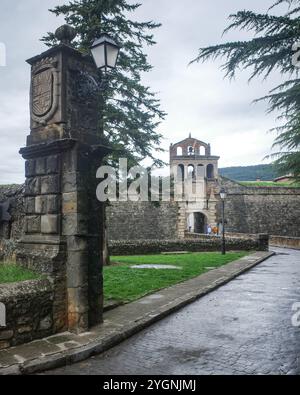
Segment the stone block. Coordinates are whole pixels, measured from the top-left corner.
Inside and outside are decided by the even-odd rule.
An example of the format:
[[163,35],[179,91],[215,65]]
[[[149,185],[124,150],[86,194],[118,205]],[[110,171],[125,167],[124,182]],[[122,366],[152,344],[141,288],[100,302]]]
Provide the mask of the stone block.
[[82,286],[87,283],[88,279],[88,254],[84,252],[79,251],[73,252],[75,251],[68,251],[67,278],[67,288],[77,288]]
[[79,332],[83,332],[87,329],[89,328],[89,314],[90,313],[86,312],[82,314],[80,314],[79,323]]
[[0,341],[0,350],[2,350],[10,347],[10,342],[6,341]]
[[78,211],[78,205],[77,192],[69,192],[63,194],[63,213],[68,214],[73,213],[77,213]]
[[68,172],[63,174],[62,183],[62,191],[65,192],[75,192],[77,191],[78,177],[78,173],[76,172]]
[[68,288],[68,309],[69,313],[77,313],[84,314],[84,313],[88,312],[89,308],[88,303],[88,290],[86,285],[85,287],[75,288]]
[[88,243],[86,237],[73,236],[69,236],[71,237],[68,237],[68,251],[82,251],[87,249],[88,247]]
[[18,329],[18,333],[21,334],[26,334],[31,332],[32,331],[32,327],[29,325],[25,325],[27,326],[22,326],[19,328]]
[[57,215],[53,215],[47,214],[49,215],[43,215],[41,218],[41,232],[44,234],[57,234],[59,231],[59,216]]
[[35,168],[35,161],[34,159],[30,159],[25,162],[25,176],[26,178],[35,176],[36,175]]
[[71,172],[76,172],[77,170],[77,161],[78,157],[77,152],[76,150],[70,150],[64,154],[62,161],[62,169],[65,174]]
[[80,191],[78,192],[71,192],[63,193],[63,213],[68,214],[73,213],[88,214],[89,202],[88,196],[87,196],[86,192]]
[[28,214],[34,214],[36,213],[35,208],[35,198],[33,197],[26,197],[25,200],[25,212]]
[[12,330],[7,330],[1,331],[0,329],[0,341],[6,340],[10,340],[13,336],[14,335],[14,331]]
[[51,329],[53,324],[53,320],[52,320],[51,316],[48,316],[46,317],[40,321],[39,328],[39,330],[43,331]]
[[86,190],[86,186],[85,184],[87,181],[83,174],[81,174],[77,172],[68,172],[63,174],[62,185],[62,191],[65,193],[71,192],[84,191]]
[[47,213],[50,214],[58,214],[59,212],[59,197],[56,195],[49,195],[47,198]]
[[41,229],[41,217],[39,216],[27,216],[25,222],[26,220],[26,226],[25,228],[27,233],[40,233]]
[[68,251],[68,265],[70,268],[70,272],[74,268],[82,266],[87,267],[88,265],[88,251],[84,250],[80,251]]
[[46,212],[46,200],[45,196],[37,196],[35,199],[35,213],[40,214],[45,214]]
[[41,194],[58,194],[60,191],[59,175],[50,175],[41,178]]
[[88,233],[88,218],[86,215],[76,214],[70,213],[72,214],[64,214],[63,217],[63,230],[62,234],[66,236],[81,235],[87,235]]
[[35,177],[33,178],[28,178],[25,183],[25,196],[35,196],[40,194],[41,188],[41,181],[39,177]]
[[54,156],[49,156],[47,159],[47,163],[46,170],[47,174],[55,174],[59,173],[60,169],[60,159],[59,155],[52,155]]
[[81,313],[68,311],[68,326],[70,331],[77,334],[83,333],[87,331],[89,327],[89,313],[87,312]]
[[46,174],[46,159],[45,157],[41,157],[36,160],[36,175],[42,175]]

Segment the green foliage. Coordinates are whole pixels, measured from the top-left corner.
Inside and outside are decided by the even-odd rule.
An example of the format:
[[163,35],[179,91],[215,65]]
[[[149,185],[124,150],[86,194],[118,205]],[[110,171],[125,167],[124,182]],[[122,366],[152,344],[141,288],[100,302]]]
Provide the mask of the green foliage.
[[[99,111],[99,126],[103,135],[103,143],[114,147],[130,160],[130,165],[138,163],[145,158],[152,158],[154,165],[160,166],[164,164],[156,156],[157,152],[162,151],[160,147],[161,137],[155,130],[166,114],[160,109],[160,102],[148,86],[144,86],[142,82],[142,74],[151,71],[152,67],[148,61],[147,56],[144,52],[144,46],[151,46],[155,44],[152,31],[161,25],[152,21],[138,22],[130,19],[130,15],[139,8],[141,4],[129,4],[127,0],[74,0],[65,5],[55,7],[51,12],[58,16],[64,16],[66,22],[75,28],[77,33],[77,38],[74,45],[82,52],[88,53],[92,43],[103,32],[109,33],[122,46],[117,68],[110,76],[109,87],[103,95],[103,100],[101,111]],[[53,32],[42,39],[49,47],[57,43]],[[102,77],[99,72],[99,82]],[[115,160],[120,153],[116,153]]]
[[[207,272],[209,267],[216,268],[238,259],[246,255],[246,252],[237,252],[239,253],[229,252],[226,256],[214,252],[212,253],[193,253],[181,255],[152,255],[140,256],[112,257],[110,261],[119,263],[121,264],[105,267],[104,270],[104,294],[105,300],[116,300],[126,302],[132,301],[140,298],[148,294],[197,276]],[[172,265],[180,267],[180,270],[158,269],[135,269],[130,267],[141,264],[157,264]]]
[[3,283],[10,283],[23,281],[36,279],[40,276],[28,270],[18,266],[12,263],[0,263],[0,284]]
[[236,181],[255,181],[259,179],[263,181],[269,181],[273,180],[281,175],[273,165],[267,164],[266,165],[246,166],[243,167],[241,166],[224,168],[219,170],[219,173],[223,176]]
[[[280,111],[279,119],[283,122],[282,126],[273,129],[278,133],[274,145],[280,151],[272,156],[280,172],[285,174],[292,173],[295,177],[300,178],[300,88],[299,69],[293,65],[293,44],[300,42],[300,0],[279,0],[269,9],[267,14],[258,14],[251,11],[241,11],[230,16],[232,23],[226,28],[225,33],[234,29],[244,30],[253,32],[253,39],[246,41],[230,42],[205,48],[201,48],[197,57],[193,62],[205,61],[209,59],[225,58],[225,62],[222,67],[227,77],[233,78],[239,69],[250,70],[250,81],[255,77],[261,77],[265,79],[274,71],[279,71],[287,80],[281,85],[276,87],[266,96],[258,100],[267,100],[269,104],[269,112]],[[273,8],[284,3],[289,6],[288,12],[281,16],[270,14]]]

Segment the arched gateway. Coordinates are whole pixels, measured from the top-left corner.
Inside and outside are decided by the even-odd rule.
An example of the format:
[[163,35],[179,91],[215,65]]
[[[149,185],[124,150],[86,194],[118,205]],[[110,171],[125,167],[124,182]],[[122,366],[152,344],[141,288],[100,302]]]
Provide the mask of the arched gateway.
[[195,213],[194,214],[194,232],[203,234],[206,233],[207,229],[207,218],[203,213],[199,212]]
[[192,233],[205,234],[207,231],[208,220],[206,215],[201,212],[196,212],[188,214],[187,221],[187,230]]

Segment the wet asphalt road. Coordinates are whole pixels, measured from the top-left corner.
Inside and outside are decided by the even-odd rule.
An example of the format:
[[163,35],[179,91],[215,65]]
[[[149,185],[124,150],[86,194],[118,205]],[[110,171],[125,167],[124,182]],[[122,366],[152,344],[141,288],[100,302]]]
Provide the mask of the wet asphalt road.
[[154,325],[105,353],[81,363],[52,371],[46,374],[65,375],[101,375],[180,374],[300,374],[300,327],[292,326],[293,308],[294,303],[300,302],[300,251],[275,249],[279,254],[271,258],[250,271],[167,318]]

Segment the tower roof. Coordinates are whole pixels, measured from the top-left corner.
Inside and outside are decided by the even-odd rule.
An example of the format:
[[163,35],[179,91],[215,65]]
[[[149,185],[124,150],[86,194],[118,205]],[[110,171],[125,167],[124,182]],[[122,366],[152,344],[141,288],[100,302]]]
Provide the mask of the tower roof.
[[188,145],[192,146],[197,145],[207,147],[211,144],[209,144],[204,142],[198,139],[194,138],[193,138],[191,133],[189,133],[189,137],[174,144],[173,145],[173,146],[184,145]]
[[187,138],[174,144],[171,144],[170,149],[170,159],[177,159],[175,160],[181,159],[185,157],[188,158],[192,157],[195,159],[206,158],[210,158],[217,161],[220,157],[212,156],[211,152],[211,148],[210,144],[204,142],[198,139],[192,137],[191,132]]

